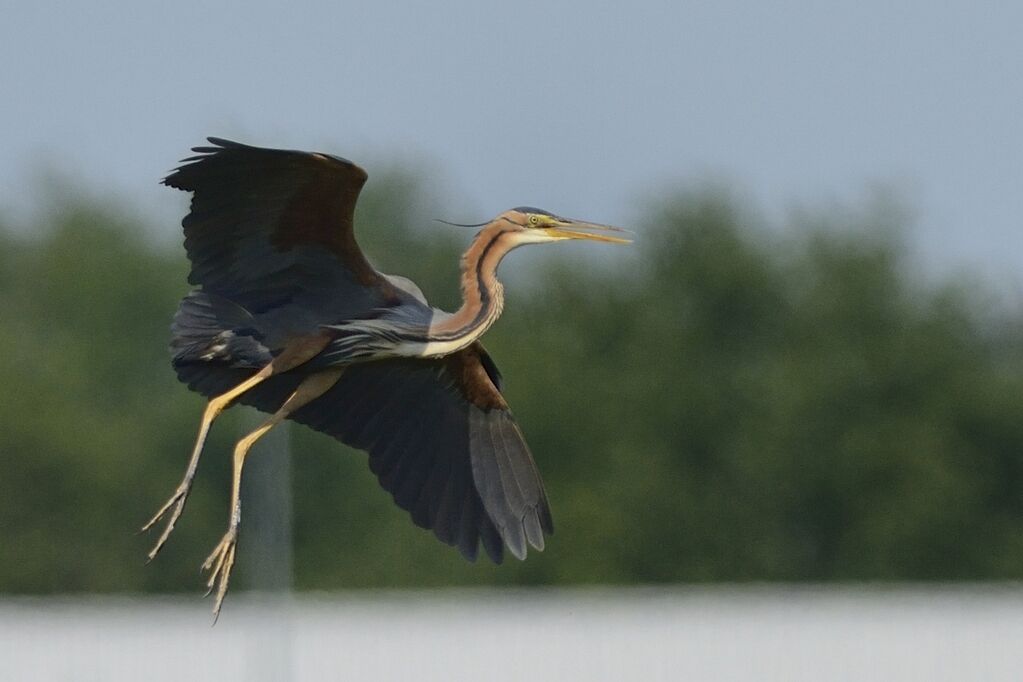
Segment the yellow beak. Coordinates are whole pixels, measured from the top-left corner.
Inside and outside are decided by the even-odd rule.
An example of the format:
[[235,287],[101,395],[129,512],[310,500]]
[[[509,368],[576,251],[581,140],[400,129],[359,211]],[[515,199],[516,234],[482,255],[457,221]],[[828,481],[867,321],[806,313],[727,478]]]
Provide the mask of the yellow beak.
[[599,224],[565,219],[561,219],[548,229],[548,233],[556,237],[567,239],[584,239],[609,243],[626,244],[631,243],[631,239],[609,235],[607,232],[616,232],[623,233],[627,231],[620,228]]

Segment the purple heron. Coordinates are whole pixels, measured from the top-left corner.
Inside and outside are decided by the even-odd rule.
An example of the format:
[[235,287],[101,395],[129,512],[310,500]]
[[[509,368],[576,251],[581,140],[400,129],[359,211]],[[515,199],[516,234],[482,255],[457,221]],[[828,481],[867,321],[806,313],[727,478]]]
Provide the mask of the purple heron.
[[452,314],[430,307],[415,283],[374,269],[357,246],[353,228],[354,208],[367,173],[348,160],[324,154],[260,148],[211,137],[209,146],[197,147],[162,183],[192,193],[191,210],[182,222],[193,290],[183,298],[172,324],[172,364],[181,382],[209,399],[183,479],[143,531],[168,518],[148,558],[154,558],[170,535],[184,507],[211,423],[234,402],[249,405],[272,416],[235,445],[228,530],[204,563],[210,592],[216,591],[214,614],[219,614],[234,562],[241,514],[240,485],[245,458],[254,442],[286,418],[304,424],[368,453],[370,470],[414,522],[475,561],[480,543],[493,562],[501,563],[505,548],[522,560],[529,544],[541,551],[553,525],[547,497],[535,462],[501,392],[501,376],[479,339],[503,312],[503,289],[495,274],[503,257],[518,246],[577,239],[626,244],[613,227],[567,219],[530,207],[512,208],[483,225],[461,260],[462,306]]

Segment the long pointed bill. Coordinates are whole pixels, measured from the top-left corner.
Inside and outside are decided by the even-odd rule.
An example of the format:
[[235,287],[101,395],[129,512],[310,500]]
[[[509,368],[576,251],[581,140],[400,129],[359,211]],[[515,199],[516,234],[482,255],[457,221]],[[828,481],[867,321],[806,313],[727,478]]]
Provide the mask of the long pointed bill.
[[609,243],[626,244],[631,243],[631,239],[611,235],[606,233],[611,232],[625,233],[627,231],[620,228],[593,223],[563,219],[548,229],[548,233],[553,236],[568,239],[584,239]]

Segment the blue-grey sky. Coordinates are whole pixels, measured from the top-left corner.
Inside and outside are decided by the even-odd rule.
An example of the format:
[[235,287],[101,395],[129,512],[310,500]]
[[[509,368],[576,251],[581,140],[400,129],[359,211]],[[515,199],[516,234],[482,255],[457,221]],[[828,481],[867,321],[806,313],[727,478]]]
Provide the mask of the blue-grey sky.
[[373,160],[416,163],[436,174],[451,219],[481,219],[512,205],[530,204],[601,221],[627,223],[659,191],[707,176],[733,184],[769,215],[780,219],[792,206],[863,202],[878,184],[896,189],[913,212],[917,250],[924,262],[984,268],[988,277],[1023,282],[1023,56],[1023,2],[927,2],[642,2],[449,0],[429,3],[365,2],[142,2],[60,3],[2,3],[0,27],[0,209],[23,210],[38,172],[53,166],[103,192],[131,197],[161,221],[181,211],[181,199],[155,182],[208,133],[235,137],[257,144],[321,149],[348,156],[374,170]]

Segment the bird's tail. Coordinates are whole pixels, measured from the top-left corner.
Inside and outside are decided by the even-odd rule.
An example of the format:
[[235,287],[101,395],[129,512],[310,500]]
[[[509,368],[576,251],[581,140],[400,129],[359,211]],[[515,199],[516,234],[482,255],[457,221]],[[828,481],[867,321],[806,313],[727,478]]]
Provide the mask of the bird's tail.
[[222,297],[195,289],[183,298],[171,326],[170,352],[174,366],[196,363],[211,363],[223,366],[239,368],[256,368],[265,366],[272,358],[270,351],[261,343],[261,336],[253,325],[253,318],[245,309]]

